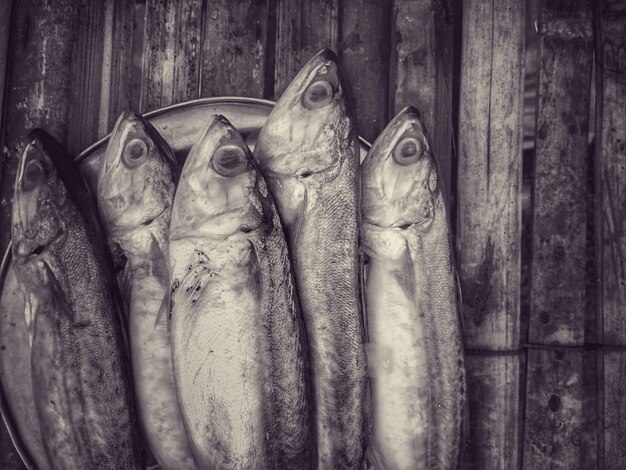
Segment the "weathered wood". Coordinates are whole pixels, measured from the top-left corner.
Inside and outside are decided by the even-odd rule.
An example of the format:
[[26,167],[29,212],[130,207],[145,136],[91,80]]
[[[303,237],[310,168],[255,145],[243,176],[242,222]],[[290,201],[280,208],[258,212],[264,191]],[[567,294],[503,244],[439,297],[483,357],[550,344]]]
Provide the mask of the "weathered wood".
[[341,22],[339,53],[341,64],[355,108],[357,132],[368,141],[373,142],[388,122],[389,80],[390,59],[389,54],[390,44],[391,0],[356,0],[339,2],[339,15]]
[[144,47],[144,56],[141,112],[145,112],[168,105],[197,98],[199,91],[200,60],[202,17],[202,0],[165,1],[155,0],[147,0],[146,5]]
[[322,49],[329,48],[336,52],[338,44],[338,0],[278,0],[276,18],[277,26],[276,33],[275,88],[275,99],[279,98],[284,90],[304,64],[314,55]]
[[415,106],[419,111],[433,140],[433,145],[444,187],[449,193],[450,187],[453,131],[452,109],[454,16],[457,2],[453,0],[395,0],[393,5],[391,77],[390,90],[392,97],[391,114],[395,115],[404,107],[410,105]]
[[[598,40],[596,78],[598,106],[596,129],[596,234],[599,278],[598,307],[600,342],[615,346],[626,346],[626,273],[624,259],[626,250],[626,140],[626,0],[606,2],[598,2],[599,35]],[[603,427],[601,435],[602,442],[600,459],[606,468],[613,469],[626,468],[626,386],[626,357],[623,352],[605,353],[602,366],[604,383],[601,403]]]
[[77,154],[96,140],[98,136],[100,97],[102,87],[104,24],[105,26],[104,2],[93,0],[79,0],[78,5],[78,32],[71,64],[72,84],[72,111],[69,115],[69,132],[67,146],[70,154]]
[[[524,47],[524,3],[516,0],[466,0],[463,5],[463,41],[461,71],[461,92],[459,114],[459,137],[457,251],[463,299],[465,345],[469,348],[492,350],[516,350],[519,345],[520,297],[521,191],[522,163],[522,110]],[[468,360],[468,382],[485,384],[482,391],[469,387],[470,417],[470,449],[481,449],[469,454],[473,468],[518,468],[518,402],[506,398],[517,397],[519,386],[519,357],[515,355],[505,360]],[[499,398],[487,408],[482,402],[484,390]]]
[[248,0],[237,2],[226,0],[216,0],[209,2],[204,20],[204,27],[202,51],[201,96],[205,97],[216,96],[242,96],[263,97],[265,74],[265,62],[268,10],[268,0]]
[[[487,468],[502,469],[517,468],[510,465],[519,461],[519,453],[517,443],[518,435],[517,425],[505,425],[510,423],[510,418],[504,423],[502,418],[511,416],[518,412],[519,390],[519,358],[513,355],[500,357],[484,355],[485,356],[468,354],[466,358],[466,368],[472,372],[468,377],[468,392],[471,426],[480,418],[480,432],[484,433],[479,445],[475,437],[471,439],[465,450],[465,468],[479,470]],[[503,382],[494,385],[494,376]],[[485,467],[487,461],[491,466]]]
[[[11,14],[12,0],[0,0],[0,130],[2,129],[3,113],[3,105],[5,85],[6,69],[9,46],[9,37],[11,18]],[[0,169],[0,176],[1,174],[1,167]]]
[[[537,344],[581,346],[585,339],[585,288],[587,201],[587,149],[590,85],[592,65],[592,2],[585,0],[570,2],[545,0],[540,10],[539,90],[535,168],[531,296],[528,339]],[[595,425],[587,425],[586,412],[582,405],[586,393],[595,394],[593,386],[586,389],[582,352],[570,353],[560,360],[551,352],[533,352],[528,355],[524,452],[524,469],[563,468],[589,468],[590,462],[594,467],[597,456]],[[552,415],[556,400],[553,395],[557,395],[560,404],[558,413]]]
[[597,464],[596,458],[597,454],[595,435],[589,432],[589,428],[595,429],[596,421],[596,406],[585,407],[587,403],[586,385],[596,385],[583,383],[584,368],[595,365],[595,355],[586,359],[583,351],[559,351],[529,350],[528,357],[529,371],[527,385],[526,418],[526,438],[524,442],[524,469],[587,469],[596,468]]
[[[142,48],[142,41],[139,45],[135,39],[138,34],[143,42],[143,29],[135,30],[136,12],[135,0],[114,0],[113,5],[111,31],[109,92],[103,91],[103,96],[109,95],[105,105],[101,109],[101,113],[108,123],[100,128],[107,127],[104,134],[110,131],[121,112],[128,110],[139,111],[139,101],[141,94],[141,64],[133,74],[133,64],[134,52],[136,48]],[[141,13],[146,13],[142,8]]]

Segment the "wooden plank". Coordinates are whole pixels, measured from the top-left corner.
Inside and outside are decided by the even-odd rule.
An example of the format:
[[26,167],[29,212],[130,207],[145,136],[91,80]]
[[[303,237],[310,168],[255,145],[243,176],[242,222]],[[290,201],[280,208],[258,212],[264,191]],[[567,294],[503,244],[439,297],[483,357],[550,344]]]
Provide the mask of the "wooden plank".
[[[465,0],[463,4],[463,36],[459,117],[458,205],[457,240],[458,265],[463,296],[464,328],[466,348],[489,350],[516,350],[519,345],[520,298],[521,189],[522,167],[522,111],[524,48],[524,3],[516,0]],[[481,383],[485,386],[478,392],[476,387],[468,389],[470,408],[470,443],[472,468],[517,468],[519,463],[518,442],[518,402],[506,398],[517,397],[519,385],[519,355],[514,355],[506,360],[468,360],[468,383]],[[481,405],[486,388],[491,396],[500,397],[492,403],[494,408]]]
[[69,132],[67,146],[70,154],[76,154],[98,139],[100,96],[102,87],[104,22],[104,2],[89,0],[79,0],[78,5],[78,30],[76,46],[71,62],[72,92],[72,111],[69,115]]
[[265,65],[268,7],[268,0],[247,0],[236,2],[225,0],[215,0],[209,3],[204,20],[204,28],[202,50],[201,96],[249,96],[262,98],[265,79]]
[[[599,281],[598,297],[599,340],[605,344],[626,347],[626,273],[624,259],[626,252],[626,163],[626,54],[626,0],[606,2],[598,2],[597,16],[599,20],[596,82],[598,103],[596,119],[596,232]],[[601,435],[601,463],[605,468],[616,469],[626,467],[626,396],[626,357],[623,352],[605,353],[601,366],[604,382],[601,404],[603,428]]]
[[[518,448],[515,444],[518,440],[518,430],[516,426],[503,426],[501,421],[503,416],[507,417],[517,413],[519,397],[519,358],[514,355],[501,357],[484,355],[485,356],[468,354],[466,358],[466,368],[474,372],[468,376],[468,395],[469,401],[471,425],[480,419],[480,431],[485,433],[477,446],[476,437],[471,438],[470,442],[465,451],[465,465],[467,470],[473,469],[480,470],[487,468],[506,470],[517,467],[508,465],[519,461]],[[503,381],[495,388],[493,382],[494,376]],[[489,462],[493,466],[485,467],[485,462]]]
[[305,63],[314,55],[322,49],[329,48],[336,52],[338,48],[338,0],[278,0],[277,5],[276,21],[275,86],[274,93],[276,100]]
[[393,7],[391,76],[390,91],[392,96],[391,114],[395,115],[404,107],[410,105],[415,106],[419,111],[433,140],[433,145],[444,187],[448,192],[452,189],[450,184],[453,134],[452,99],[454,51],[453,43],[455,10],[457,2],[450,0],[394,0]]
[[354,0],[341,2],[339,6],[339,16],[341,20],[339,55],[341,64],[355,108],[356,124],[359,135],[372,143],[389,121],[388,110],[389,88],[391,0]]
[[[12,0],[0,0],[0,130],[2,129],[3,113],[3,102],[4,98],[6,70],[9,47],[9,37],[11,18],[11,14]],[[1,174],[1,167],[0,169],[0,176]]]
[[[539,92],[535,168],[531,296],[528,341],[539,344],[581,346],[585,339],[585,311],[587,196],[587,149],[590,85],[592,66],[592,3],[588,0],[579,0],[567,3],[557,0],[545,0],[540,8]],[[595,425],[583,426],[587,421],[582,402],[587,393],[595,394],[593,386],[586,389],[582,352],[572,353],[560,361],[549,351],[529,353],[527,370],[526,409],[523,468],[588,468],[597,461]],[[558,398],[564,405],[554,419],[551,413],[550,402],[545,400],[560,386],[565,387]],[[580,434],[578,439],[571,438],[577,429]],[[589,452],[582,452],[584,446]]]
[[[143,52],[143,14],[145,9],[143,4],[136,4],[135,0],[113,0],[105,3],[103,35],[103,57],[102,76],[98,122],[98,136],[102,137],[112,130],[113,125],[122,112],[128,110],[138,110],[141,90],[141,61],[135,71],[133,66],[134,54],[138,52],[141,59]],[[139,19],[134,13],[139,6],[140,10]],[[140,42],[134,39],[139,32]],[[135,24],[136,20],[140,20],[140,25]]]
[[145,112],[168,105],[197,98],[199,91],[200,59],[202,18],[202,0],[163,1],[157,0],[148,0],[146,4],[143,67],[142,100],[140,104],[140,112]]
[[[595,435],[587,430],[595,428],[597,419],[595,400],[589,405],[587,389],[597,384],[583,382],[586,367],[595,367],[595,354],[586,357],[584,351],[552,350],[530,350],[528,356],[529,370],[527,386],[526,417],[526,438],[524,444],[524,468],[533,469],[586,469],[597,468],[597,453]],[[555,438],[550,436],[556,432]]]

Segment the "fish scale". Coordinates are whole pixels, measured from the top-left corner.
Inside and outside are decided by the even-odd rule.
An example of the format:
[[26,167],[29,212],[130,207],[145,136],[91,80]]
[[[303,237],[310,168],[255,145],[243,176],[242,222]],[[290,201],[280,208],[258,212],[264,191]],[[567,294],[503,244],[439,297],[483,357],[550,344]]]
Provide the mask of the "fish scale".
[[458,299],[458,287],[450,241],[448,214],[428,136],[414,109],[408,107],[392,120],[373,145],[362,165],[363,193],[363,240],[364,250],[369,259],[366,269],[366,298],[373,397],[373,428],[368,457],[376,468],[392,470],[422,468],[451,470],[458,467],[466,408],[465,373]]
[[307,338],[318,455],[317,467],[321,469],[361,468],[368,430],[368,393],[364,344],[365,338],[361,306],[361,285],[358,243],[360,181],[358,144],[350,108],[345,98],[343,86],[335,55],[330,50],[324,50],[311,59],[296,76],[276,104],[259,135],[254,152],[277,204],[288,240]]
[[225,118],[216,116],[187,158],[175,198],[170,227],[170,258],[172,265],[172,354],[178,393],[185,424],[199,468],[211,469],[311,469],[312,456],[307,377],[303,328],[300,321],[285,240],[280,221],[264,181],[241,137]]
[[130,337],[134,387],[141,426],[150,450],[163,469],[192,470],[196,468],[190,450],[177,400],[172,364],[170,334],[167,327],[168,317],[169,271],[167,252],[168,229],[175,186],[180,170],[168,145],[147,120],[132,112],[126,112],[121,114],[113,130],[105,154],[97,185],[97,197],[99,209],[109,242],[118,254],[122,270],[118,279],[123,293],[128,303],[128,328]]
[[138,467],[138,446],[127,353],[122,327],[122,319],[117,305],[112,276],[106,257],[105,242],[99,231],[96,213],[86,189],[80,185],[80,177],[57,142],[44,131],[36,130],[29,135],[29,143],[22,154],[15,189],[12,223],[13,256],[15,273],[25,291],[39,299],[35,313],[32,347],[32,369],[33,391],[45,449],[51,468],[100,468],[105,469],[134,468]]

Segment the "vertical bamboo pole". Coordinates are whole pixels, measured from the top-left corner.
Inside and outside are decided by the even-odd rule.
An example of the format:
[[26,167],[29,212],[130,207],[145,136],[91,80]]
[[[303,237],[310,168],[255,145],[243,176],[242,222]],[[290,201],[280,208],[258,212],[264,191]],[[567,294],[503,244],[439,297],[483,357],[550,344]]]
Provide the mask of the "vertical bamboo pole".
[[202,17],[202,0],[183,0],[178,2],[172,1],[147,0],[145,18],[143,81],[142,85],[140,111],[145,112],[168,105],[197,98],[199,90],[199,81]]
[[458,3],[453,0],[394,0],[393,5],[392,23],[391,96],[391,114],[395,116],[403,107],[411,105],[418,109],[433,140],[434,149],[444,187],[448,193],[451,189],[452,134],[453,130],[452,118],[453,52],[454,15]]
[[262,97],[264,88],[268,5],[267,0],[248,0],[237,2],[225,0],[215,0],[208,3],[204,24],[201,90],[201,96],[243,96]]
[[[522,111],[524,48],[524,3],[517,0],[465,0],[463,4],[463,38],[459,119],[458,203],[457,246],[463,301],[465,343],[467,349],[468,389],[470,412],[470,434],[466,460],[469,468],[484,469],[513,469],[519,466],[518,438],[519,354],[520,273],[522,147]],[[471,350],[482,350],[481,355],[473,354]],[[508,351],[508,353],[492,353],[488,351]]]
[[98,136],[100,97],[102,87],[104,24],[105,26],[104,3],[99,1],[91,0],[79,0],[78,5],[78,29],[76,43],[78,47],[74,48],[71,65],[72,93],[72,111],[69,115],[69,133],[67,145],[70,154],[76,154],[96,140]]
[[3,107],[4,95],[6,82],[5,78],[8,73],[6,69],[9,49],[9,36],[11,20],[11,14],[12,0],[0,0],[0,130],[2,129],[3,117],[4,119]]
[[391,0],[354,0],[339,2],[339,15],[341,27],[340,34],[339,56],[346,81],[350,88],[350,94],[355,107],[356,122],[358,134],[372,143],[388,122],[390,47]]
[[338,19],[338,6],[339,0],[278,0],[276,18],[277,23],[276,38],[275,85],[274,93],[277,100],[284,90],[304,64],[314,55],[324,48],[330,48],[337,53],[339,28]]
[[113,126],[121,112],[132,109],[133,81],[133,52],[136,45],[134,40],[135,34],[135,0],[114,0],[106,3],[105,26],[105,41],[102,91],[99,118],[99,137],[111,131]]
[[588,0],[578,0],[565,3],[558,0],[544,0],[540,8],[539,94],[536,144],[531,295],[528,341],[539,346],[528,353],[524,453],[524,469],[564,468],[592,468],[596,466],[596,433],[594,421],[595,407],[582,407],[587,394],[594,391],[586,387],[583,369],[585,358],[582,350],[555,350],[554,346],[583,346],[585,339],[585,286],[587,199],[586,193],[589,96],[592,65],[592,3]]
[[[598,299],[601,339],[606,345],[624,348],[626,344],[626,273],[624,261],[626,254],[626,145],[626,0],[599,2],[598,15],[599,35],[597,39],[598,46],[596,59],[598,107],[596,133],[596,224],[598,265],[600,278]],[[626,394],[626,356],[624,351],[605,351],[602,365],[604,386],[601,403],[602,441],[600,460],[606,469],[626,468]]]

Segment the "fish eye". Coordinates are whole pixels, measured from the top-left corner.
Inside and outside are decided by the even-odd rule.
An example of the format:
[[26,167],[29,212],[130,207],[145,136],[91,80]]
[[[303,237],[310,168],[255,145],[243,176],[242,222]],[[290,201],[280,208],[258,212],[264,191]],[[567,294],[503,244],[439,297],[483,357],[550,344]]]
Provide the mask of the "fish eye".
[[219,148],[215,153],[211,161],[215,171],[222,176],[227,177],[232,177],[244,171],[248,165],[248,158],[246,152],[241,147],[233,145],[226,145]]
[[413,164],[419,160],[424,153],[423,145],[418,139],[409,137],[402,140],[396,145],[393,151],[393,159],[399,164],[404,166]]
[[30,160],[27,164],[24,170],[23,176],[22,187],[24,190],[29,191],[35,188],[39,183],[45,179],[45,171],[42,164],[39,160]]
[[123,162],[129,167],[132,168],[140,165],[148,154],[148,148],[146,144],[143,140],[138,138],[134,138],[127,143],[123,151],[122,158]]
[[308,109],[317,109],[329,103],[333,96],[333,88],[329,81],[323,80],[317,80],[310,84],[303,95],[303,104]]

